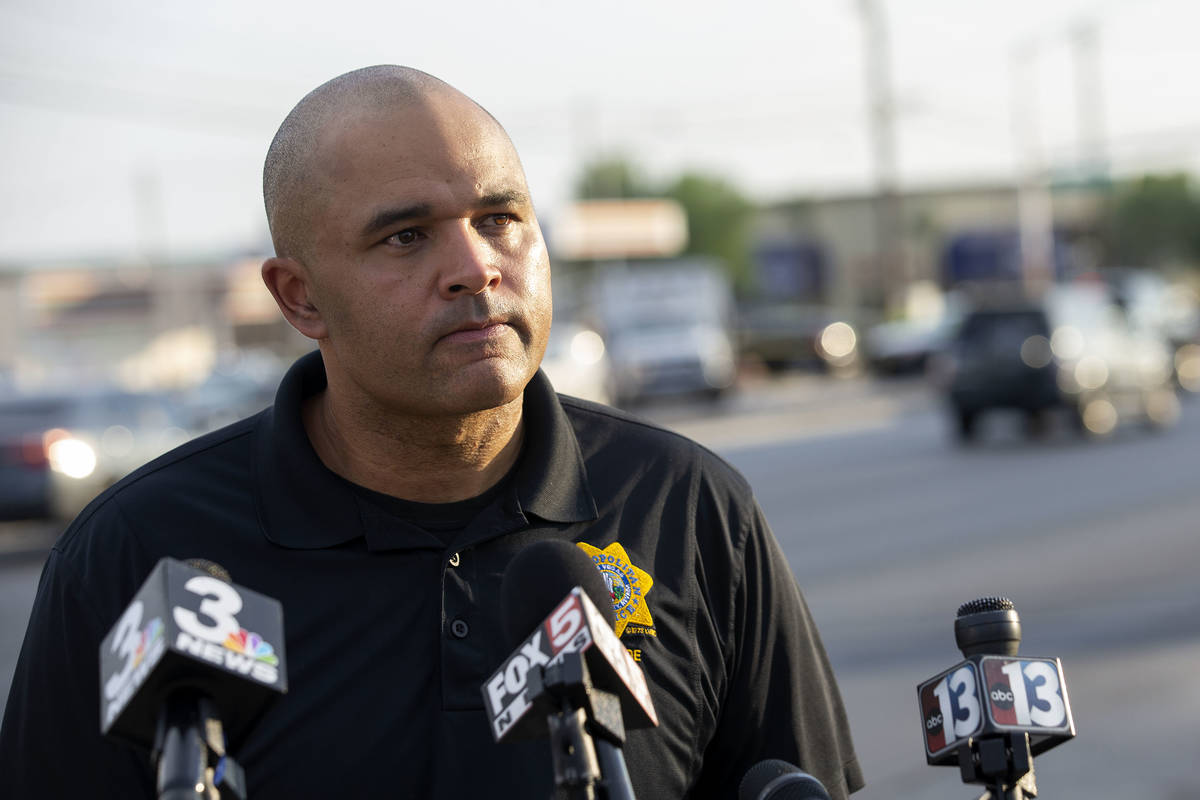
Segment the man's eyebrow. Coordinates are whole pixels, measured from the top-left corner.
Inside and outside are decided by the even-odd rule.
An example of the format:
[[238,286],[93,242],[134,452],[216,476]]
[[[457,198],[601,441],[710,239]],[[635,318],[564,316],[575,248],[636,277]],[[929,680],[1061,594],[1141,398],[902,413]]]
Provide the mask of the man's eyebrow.
[[369,238],[385,229],[398,223],[429,216],[432,212],[432,205],[423,203],[399,208],[385,208],[377,212],[363,228],[361,232],[362,237]]
[[[410,206],[394,208],[385,208],[375,213],[361,231],[362,238],[370,238],[382,231],[399,223],[430,216],[433,212],[432,204],[418,203]],[[473,204],[480,209],[496,207],[529,205],[530,199],[527,193],[517,190],[504,190],[483,195]]]
[[476,204],[477,208],[483,208],[499,206],[521,206],[530,204],[530,199],[527,193],[517,190],[507,190],[503,191],[495,192],[482,196]]

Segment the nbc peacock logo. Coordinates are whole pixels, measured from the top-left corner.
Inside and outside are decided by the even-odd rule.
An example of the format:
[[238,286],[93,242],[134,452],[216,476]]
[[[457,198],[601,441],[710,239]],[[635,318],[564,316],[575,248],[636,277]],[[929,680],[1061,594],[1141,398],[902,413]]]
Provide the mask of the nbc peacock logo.
[[230,650],[253,658],[257,661],[273,666],[278,666],[278,659],[271,644],[262,639],[258,634],[239,628],[238,630],[229,634],[223,642],[223,646]]
[[143,662],[153,646],[163,636],[164,626],[161,618],[153,618],[140,633],[140,638],[133,652],[133,665],[134,669]]

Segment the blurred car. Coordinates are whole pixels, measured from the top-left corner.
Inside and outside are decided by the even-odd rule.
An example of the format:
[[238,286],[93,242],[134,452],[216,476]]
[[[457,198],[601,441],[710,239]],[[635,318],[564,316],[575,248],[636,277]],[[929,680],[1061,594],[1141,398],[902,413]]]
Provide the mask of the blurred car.
[[256,374],[245,371],[231,371],[219,370],[212,373],[202,383],[177,393],[174,397],[180,422],[186,429],[200,433],[212,431],[260,411],[273,403],[281,373]]
[[0,401],[0,519],[41,519],[70,520],[96,495],[129,472],[188,438],[188,434],[179,423],[175,408],[164,395],[112,391],[87,393],[11,396]]
[[595,330],[573,322],[560,322],[556,320],[552,325],[546,351],[541,366],[557,392],[605,404],[612,403],[614,395],[613,376],[611,364],[603,337]]
[[680,258],[601,269],[590,290],[592,312],[604,332],[614,375],[615,403],[623,406],[656,396],[699,394],[712,398],[718,397],[733,385],[737,370],[733,337],[733,293],[730,279],[718,263],[708,259]]
[[922,319],[890,321],[873,326],[866,331],[863,347],[865,362],[874,373],[885,375],[905,375],[925,372],[931,357],[945,349],[949,338],[957,322],[957,318],[948,315]]
[[1145,269],[1119,269],[1107,271],[1104,276],[1118,305],[1124,309],[1131,325],[1136,329],[1147,331],[1165,339],[1174,351],[1174,378],[1177,386],[1191,392],[1200,392],[1200,304],[1194,291],[1185,285],[1169,282],[1159,274]]
[[762,363],[772,373],[795,367],[815,368],[835,372],[849,370],[858,364],[860,355],[859,338],[855,326],[829,307],[789,303],[759,303],[743,307],[738,316],[739,354]]
[[1122,310],[1110,301],[1102,286],[1055,286],[1039,301],[1005,299],[986,302],[965,315],[952,338],[945,356],[933,371],[935,379],[944,386],[957,436],[963,440],[975,439],[981,415],[996,409],[1014,409],[1025,413],[1030,433],[1042,430],[1047,411],[1066,409],[1079,429],[1094,435],[1108,434],[1122,421],[1141,420],[1152,426],[1165,426],[1175,421],[1180,409],[1171,381],[1172,363],[1170,350],[1163,340],[1130,327]]
[[655,396],[699,394],[715,400],[733,386],[736,375],[736,362],[732,338],[725,326],[706,322],[665,319],[656,321],[638,320],[612,332],[609,339],[617,404],[626,405]]

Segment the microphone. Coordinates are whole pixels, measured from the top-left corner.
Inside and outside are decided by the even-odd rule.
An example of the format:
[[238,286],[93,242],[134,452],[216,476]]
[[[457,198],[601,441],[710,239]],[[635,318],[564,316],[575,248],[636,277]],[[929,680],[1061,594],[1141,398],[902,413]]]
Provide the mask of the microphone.
[[763,760],[749,769],[741,782],[738,792],[738,800],[831,800],[830,796],[823,785],[813,776],[788,762],[778,759]]
[[609,591],[600,571],[584,552],[569,542],[547,540],[526,547],[510,562],[501,584],[501,608],[509,638],[518,643],[512,653],[480,688],[495,741],[551,737],[557,786],[564,787],[589,786],[603,775],[610,800],[633,797],[622,752],[626,729],[658,725],[644,674],[614,633],[615,616]]
[[955,638],[965,660],[917,686],[927,763],[938,766],[959,766],[963,782],[989,784],[993,797],[1018,798],[1037,795],[1032,757],[1076,736],[1061,660],[1018,656],[1021,633],[1020,619],[1010,598],[985,597],[960,605],[955,620]]
[[1011,600],[1001,597],[985,597],[962,604],[957,611],[954,627],[956,644],[965,657],[986,654],[1017,656],[1022,633],[1019,617]]
[[573,543],[555,540],[545,540],[529,545],[514,557],[506,569],[501,582],[501,613],[508,640],[513,643],[520,641],[543,619],[547,610],[556,606],[573,587],[581,587],[611,627],[615,627],[616,617],[608,588],[602,575],[586,554]]
[[231,583],[228,572],[218,564],[198,558],[185,563],[165,557],[159,561],[100,645],[100,733],[148,748],[157,764],[159,797],[168,800],[214,797],[218,786],[238,797],[245,797],[245,783],[240,766],[228,755],[225,730],[245,730],[287,689],[282,611],[278,601]]

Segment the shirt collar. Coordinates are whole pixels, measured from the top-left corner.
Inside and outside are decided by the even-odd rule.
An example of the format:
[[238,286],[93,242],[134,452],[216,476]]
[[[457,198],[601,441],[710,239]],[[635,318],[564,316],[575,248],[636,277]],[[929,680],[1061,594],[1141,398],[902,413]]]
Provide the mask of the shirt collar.
[[[326,375],[319,350],[298,358],[281,381],[273,407],[261,414],[255,430],[254,467],[257,508],[266,538],[278,545],[298,549],[317,549],[337,546],[366,535],[379,521],[350,485],[331,471],[320,461],[307,436],[300,413],[304,399],[326,387]],[[523,414],[525,429],[524,451],[514,480],[522,512],[551,522],[570,523],[597,519],[596,503],[588,487],[585,463],[572,427],[548,379],[540,370],[525,388]],[[414,537],[413,549],[430,547],[427,537]]]

